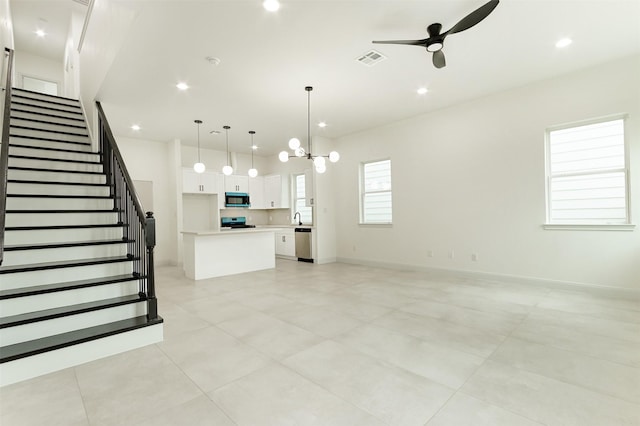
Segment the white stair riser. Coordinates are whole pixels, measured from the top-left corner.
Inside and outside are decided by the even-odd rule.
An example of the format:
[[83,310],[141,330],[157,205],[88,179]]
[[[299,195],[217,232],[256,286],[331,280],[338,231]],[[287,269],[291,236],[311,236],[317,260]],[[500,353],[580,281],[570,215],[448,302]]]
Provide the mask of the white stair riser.
[[11,127],[11,135],[18,136],[18,137],[22,136],[35,137],[49,139],[56,141],[61,141],[86,142],[90,142],[88,136],[70,135],[56,133],[45,131],[26,129],[22,129]]
[[24,111],[30,111],[45,114],[52,116],[70,118],[82,118],[83,116],[79,114],[72,112],[68,112],[57,110],[53,110],[49,108],[30,104],[29,100],[21,99],[13,99],[11,105],[12,110],[16,109]]
[[102,199],[80,198],[76,199],[60,198],[41,198],[35,197],[31,198],[13,197],[7,197],[7,210],[60,210],[64,209],[79,210],[108,210],[113,208],[113,199]]
[[68,118],[60,117],[54,117],[38,114],[16,110],[11,112],[11,119],[16,118],[24,120],[34,120],[42,122],[48,122],[56,124],[66,124],[74,126],[86,126],[85,120],[77,120]]
[[72,346],[0,364],[0,386],[5,386],[49,373],[78,365],[163,341],[163,323],[151,326],[145,327]]
[[34,180],[46,181],[67,182],[90,183],[105,183],[106,179],[105,175],[77,173],[68,173],[63,171],[45,172],[37,172],[26,170],[9,170],[8,174],[9,179],[22,180]]
[[78,241],[117,239],[122,238],[123,232],[122,227],[96,228],[52,229],[38,230],[7,230],[5,233],[5,245],[37,244],[38,243],[62,243]]
[[96,153],[81,153],[57,151],[29,148],[10,146],[9,153],[12,155],[28,156],[39,157],[45,159],[60,159],[80,161],[87,161],[96,163],[100,163],[100,155]]
[[117,283],[57,292],[0,300],[0,311],[1,317],[7,317],[32,312],[58,308],[62,307],[119,297],[139,294],[139,285],[138,281],[126,281],[128,282]]
[[80,280],[101,278],[108,276],[131,274],[133,273],[133,267],[132,262],[120,262],[113,263],[93,265],[69,268],[52,269],[6,274],[0,274],[0,286],[4,289],[25,288],[33,286]]
[[21,97],[13,97],[12,101],[24,103],[34,106],[51,110],[57,110],[73,112],[81,112],[82,110],[80,109],[79,104],[73,105],[62,105],[58,103],[54,104],[50,102],[44,100],[34,99],[33,98],[25,99],[22,94],[15,93]]
[[117,256],[123,256],[127,254],[127,248],[125,243],[120,244],[115,244],[88,246],[58,248],[11,251],[5,251],[2,266],[25,265],[36,263],[40,263],[60,261],[68,261],[76,259],[81,259]]
[[35,139],[18,137],[10,137],[10,145],[21,145],[33,147],[44,147],[58,149],[67,149],[79,151],[85,151],[89,153],[93,152],[91,144],[87,143],[56,142],[52,141]]
[[3,345],[10,345],[77,330],[84,328],[96,326],[108,323],[137,317],[138,316],[146,315],[146,301],[133,304],[129,304],[80,314],[12,327],[0,329],[0,340]]
[[45,123],[38,121],[34,121],[26,119],[23,119],[12,117],[10,121],[11,126],[16,126],[27,127],[47,131],[70,133],[76,134],[82,136],[89,136],[86,128],[62,125],[53,123]]
[[7,194],[14,194],[47,195],[69,195],[92,196],[109,196],[109,188],[105,186],[64,185],[28,183],[21,183],[9,182],[7,186]]
[[53,97],[38,93],[26,91],[19,90],[15,90],[11,92],[15,96],[19,96],[22,98],[29,98],[25,101],[34,100],[54,102],[59,104],[63,104],[76,107],[80,106],[79,100],[60,97]]
[[90,172],[102,172],[102,164],[95,164],[77,163],[62,161],[53,161],[45,159],[33,159],[13,158],[9,157],[9,167],[22,167],[46,169],[59,170],[68,170]]
[[27,226],[50,226],[73,225],[106,224],[112,224],[117,222],[118,218],[118,213],[106,213],[92,212],[86,213],[8,213],[6,216],[6,227]]

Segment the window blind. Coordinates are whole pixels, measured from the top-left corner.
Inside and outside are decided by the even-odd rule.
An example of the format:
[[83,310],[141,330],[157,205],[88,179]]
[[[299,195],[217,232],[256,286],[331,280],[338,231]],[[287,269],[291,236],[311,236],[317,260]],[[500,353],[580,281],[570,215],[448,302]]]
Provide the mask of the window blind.
[[367,224],[388,224],[392,223],[392,203],[391,180],[391,164],[390,160],[384,160],[375,162],[363,163],[362,168],[361,199],[361,222]]
[[[305,174],[300,174],[295,176],[295,198],[294,203],[295,209],[294,213],[299,211],[300,215],[300,220],[305,224],[312,224],[312,207],[306,205],[305,182]],[[293,221],[293,215],[292,218]]]
[[548,163],[548,188],[549,204],[548,219],[550,224],[628,224],[627,169],[626,171],[624,136],[624,119],[617,119],[563,129],[549,132]]

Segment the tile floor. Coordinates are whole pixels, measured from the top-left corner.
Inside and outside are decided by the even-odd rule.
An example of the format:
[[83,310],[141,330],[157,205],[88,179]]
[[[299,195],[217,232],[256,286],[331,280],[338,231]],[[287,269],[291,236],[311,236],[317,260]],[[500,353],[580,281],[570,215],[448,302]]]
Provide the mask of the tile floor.
[[327,425],[529,426],[540,425],[611,426],[640,425],[640,302],[598,296],[584,292],[553,289],[340,264],[314,265],[283,260],[272,270],[196,282],[186,279],[178,268],[165,267],[157,270],[160,310],[165,322],[165,342],[0,389],[0,423],[4,426],[37,425],[190,425],[242,426]]

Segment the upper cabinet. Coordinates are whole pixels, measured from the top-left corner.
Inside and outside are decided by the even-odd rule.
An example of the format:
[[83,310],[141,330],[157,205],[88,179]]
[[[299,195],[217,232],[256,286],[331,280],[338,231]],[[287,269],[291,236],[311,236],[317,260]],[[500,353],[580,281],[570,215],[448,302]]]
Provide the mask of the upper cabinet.
[[289,180],[287,175],[269,175],[264,177],[264,189],[266,209],[275,208],[289,208],[290,202],[289,189]]
[[310,169],[305,170],[305,203],[306,207],[313,207],[315,204],[315,196],[313,188],[314,188],[313,181],[314,176],[313,175],[313,171]]
[[249,176],[231,175],[224,177],[225,185],[225,192],[236,192],[249,193]]
[[265,209],[266,205],[265,198],[264,177],[258,175],[257,177],[249,179],[249,193],[251,205],[250,209]]
[[192,168],[183,168],[182,175],[182,193],[209,194],[218,194],[218,173],[212,172],[196,173]]

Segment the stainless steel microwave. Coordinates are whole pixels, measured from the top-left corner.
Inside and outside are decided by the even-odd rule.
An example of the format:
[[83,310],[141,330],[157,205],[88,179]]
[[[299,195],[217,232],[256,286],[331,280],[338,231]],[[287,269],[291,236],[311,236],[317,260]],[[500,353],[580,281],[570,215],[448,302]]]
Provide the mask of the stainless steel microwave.
[[250,199],[248,193],[234,192],[225,192],[225,207],[250,207]]

